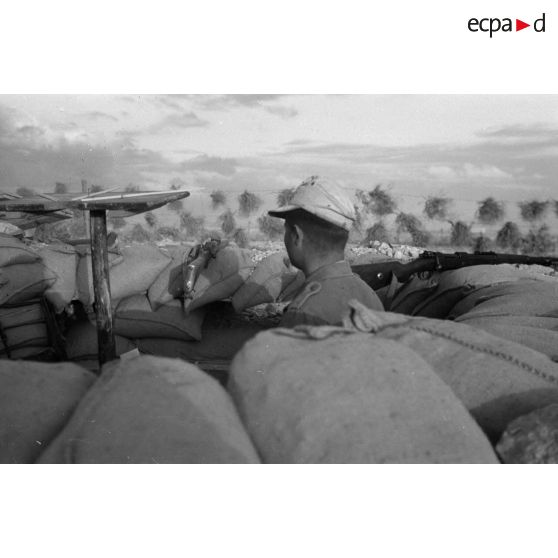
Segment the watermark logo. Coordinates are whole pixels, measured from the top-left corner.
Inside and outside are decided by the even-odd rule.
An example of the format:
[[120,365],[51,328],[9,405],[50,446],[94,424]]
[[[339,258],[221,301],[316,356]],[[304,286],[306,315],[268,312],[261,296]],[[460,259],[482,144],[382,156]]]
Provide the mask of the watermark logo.
[[491,39],[495,33],[502,32],[517,32],[529,28],[538,33],[545,32],[546,20],[546,15],[544,12],[541,17],[537,19],[531,24],[515,17],[515,27],[513,22],[514,18],[472,18],[468,20],[468,30],[471,32],[479,32],[488,33]]

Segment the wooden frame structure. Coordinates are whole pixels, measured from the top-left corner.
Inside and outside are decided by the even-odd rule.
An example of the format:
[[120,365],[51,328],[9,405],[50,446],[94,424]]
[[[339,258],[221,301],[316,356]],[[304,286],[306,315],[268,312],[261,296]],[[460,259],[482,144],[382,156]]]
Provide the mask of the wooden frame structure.
[[98,346],[98,356],[100,365],[116,358],[115,339],[113,329],[108,258],[107,225],[107,211],[115,211],[121,216],[129,216],[159,208],[171,202],[188,197],[190,193],[185,190],[169,190],[154,192],[114,193],[102,192],[73,197],[69,194],[53,195],[42,194],[28,198],[20,198],[10,194],[0,195],[0,211],[11,213],[21,213],[26,223],[35,219],[37,223],[53,221],[71,217],[72,213],[68,210],[75,209],[90,212],[90,237]]

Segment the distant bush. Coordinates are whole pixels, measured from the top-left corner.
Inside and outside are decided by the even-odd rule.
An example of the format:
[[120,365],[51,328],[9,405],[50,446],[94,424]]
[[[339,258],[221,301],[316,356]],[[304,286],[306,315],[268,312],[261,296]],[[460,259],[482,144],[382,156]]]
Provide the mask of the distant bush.
[[238,196],[238,201],[240,214],[245,217],[249,216],[261,206],[262,200],[255,194],[246,190]]
[[185,233],[189,240],[191,238],[198,238],[203,231],[205,221],[205,217],[195,217],[189,212],[185,211],[180,214],[180,229],[185,232]]
[[550,233],[548,225],[544,224],[537,230],[531,229],[523,239],[521,250],[523,254],[530,255],[551,255],[555,249],[555,243]]
[[365,238],[363,242],[365,245],[369,245],[373,241],[385,242],[389,243],[392,241],[391,237],[382,221],[379,221],[372,226],[367,229]]
[[262,214],[258,219],[258,226],[259,230],[271,240],[282,237],[284,233],[284,221],[279,218],[270,216],[266,214]]
[[154,228],[157,222],[157,218],[153,212],[148,212],[144,214],[144,217],[145,221],[150,228]]
[[484,224],[493,224],[502,219],[505,213],[503,203],[497,201],[492,197],[488,197],[480,202],[477,212],[477,215],[480,222]]
[[181,237],[179,229],[175,227],[163,226],[156,229],[155,233],[158,240],[169,239],[176,241],[180,241]]
[[210,193],[211,203],[212,201],[212,207],[214,210],[220,207],[221,206],[225,206],[226,204],[226,196],[224,192],[219,190],[217,190]]
[[448,207],[450,203],[450,199],[443,197],[429,196],[425,202],[423,213],[431,220],[435,219],[439,220],[443,220],[447,218]]
[[133,242],[145,242],[151,240],[151,235],[144,228],[140,223],[136,223],[130,232],[127,236],[128,239]]
[[125,192],[128,193],[132,193],[139,192],[140,190],[139,186],[136,185],[132,183],[129,183],[125,188]]
[[20,187],[16,189],[16,194],[24,198],[32,197],[36,195],[36,193],[33,189],[25,187]]
[[472,244],[471,225],[468,225],[461,221],[454,222],[450,222],[451,226],[451,243],[458,246],[469,246]]
[[557,217],[558,215],[558,201],[554,201],[554,210]]
[[532,201],[520,202],[519,201],[518,205],[522,219],[529,222],[533,222],[541,218],[542,218],[548,207],[549,203],[550,202],[546,201],[530,200]]
[[90,193],[95,193],[103,191],[103,186],[99,185],[92,185],[90,189]]
[[493,243],[491,239],[481,234],[474,238],[472,248],[475,251],[484,252],[493,251]]
[[284,189],[280,191],[277,195],[277,203],[278,207],[284,207],[290,204],[291,201],[296,190],[294,187],[289,189]]
[[66,194],[68,191],[68,187],[65,183],[57,182],[55,184],[55,188],[54,192],[57,194]]
[[397,204],[391,194],[384,189],[379,184],[373,190],[366,193],[360,190],[356,191],[357,198],[363,205],[366,211],[380,217],[394,213],[397,208]]
[[514,251],[518,251],[522,243],[522,238],[518,226],[514,223],[508,220],[498,232],[496,238],[496,245],[502,249]]
[[397,233],[406,232],[410,234],[413,244],[417,246],[424,246],[429,242],[430,238],[429,234],[425,231],[423,229],[421,221],[415,216],[411,214],[401,212],[396,217],[395,221],[397,228]]
[[234,231],[233,238],[234,242],[241,248],[246,248],[249,246],[249,242],[248,237],[244,229],[243,228],[239,228]]
[[221,221],[221,229],[226,236],[231,235],[236,228],[236,221],[232,212],[230,209],[229,209],[219,216],[219,220]]

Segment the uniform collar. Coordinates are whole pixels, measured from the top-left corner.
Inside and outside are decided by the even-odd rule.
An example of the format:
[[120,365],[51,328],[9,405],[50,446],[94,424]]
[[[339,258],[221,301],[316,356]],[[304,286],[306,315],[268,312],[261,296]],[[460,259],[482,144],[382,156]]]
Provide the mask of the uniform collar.
[[307,282],[312,281],[319,281],[326,278],[342,277],[345,276],[352,275],[352,270],[348,262],[344,260],[339,260],[339,261],[329,264],[320,267],[310,274],[306,279]]

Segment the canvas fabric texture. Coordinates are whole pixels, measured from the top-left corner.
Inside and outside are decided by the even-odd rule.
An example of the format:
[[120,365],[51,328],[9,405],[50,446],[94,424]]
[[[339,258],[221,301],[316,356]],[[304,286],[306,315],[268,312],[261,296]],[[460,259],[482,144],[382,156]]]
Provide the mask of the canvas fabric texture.
[[99,379],[81,402],[63,431],[41,456],[40,463],[173,463],[177,464],[246,463],[258,463],[259,459],[254,447],[240,421],[228,394],[217,382],[199,369],[180,360],[141,356],[133,359],[106,364]]
[[[497,463],[497,459],[486,437],[453,392],[417,353],[397,342],[340,329],[322,339],[305,332],[279,328],[259,335],[247,343],[233,360],[228,388],[236,403],[242,419],[265,463]],[[333,328],[315,326],[314,330],[330,332]]]

